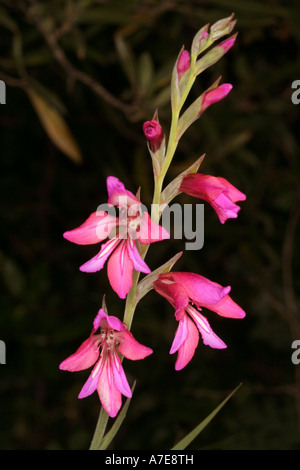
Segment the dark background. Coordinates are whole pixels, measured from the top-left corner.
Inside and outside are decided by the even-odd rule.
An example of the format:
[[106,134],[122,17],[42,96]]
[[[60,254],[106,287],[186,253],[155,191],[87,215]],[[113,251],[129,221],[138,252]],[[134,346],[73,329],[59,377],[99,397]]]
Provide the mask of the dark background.
[[[143,204],[150,204],[152,196],[151,164],[142,130],[143,122],[152,118],[157,106],[162,124],[167,133],[170,120],[169,85],[171,68],[183,43],[188,49],[196,32],[206,23],[212,23],[235,12],[238,36],[235,46],[216,64],[199,77],[192,92],[194,99],[219,76],[235,86],[226,99],[210,108],[186,133],[179,147],[167,180],[171,179],[206,152],[201,172],[225,177],[247,195],[237,219],[221,225],[211,206],[205,205],[205,242],[202,250],[185,252],[175,268],[199,273],[221,284],[232,286],[231,296],[247,313],[245,320],[222,319],[210,312],[206,312],[212,328],[229,345],[226,350],[213,350],[200,344],[191,363],[181,373],[174,370],[175,357],[168,354],[176,327],[172,308],[152,290],[138,306],[131,331],[138,340],[154,349],[154,354],[144,361],[123,361],[130,385],[137,378],[135,393],[125,421],[110,449],[169,449],[204,418],[242,381],[242,387],[190,447],[196,449],[300,449],[300,367],[291,363],[292,341],[300,338],[299,295],[299,139],[299,107],[291,102],[293,80],[299,79],[300,10],[298,1],[218,0],[120,1],[1,1],[0,5],[0,78],[6,82],[6,104],[0,107],[1,141],[0,178],[1,262],[0,339],[6,342],[7,364],[0,366],[0,445],[2,449],[85,449],[89,447],[99,412],[99,401],[96,393],[82,401],[76,398],[89,372],[70,373],[59,371],[58,364],[74,351],[90,333],[93,319],[105,294],[110,314],[122,318],[124,305],[107,283],[106,268],[95,274],[81,274],[78,267],[98,252],[98,246],[78,246],[63,240],[62,233],[77,226],[107,198],[105,181],[108,175],[116,175],[133,193],[141,185]],[[67,149],[73,148],[76,141],[81,151],[81,164],[60,150],[46,132],[27,94],[29,84],[42,94],[43,103],[60,111],[74,139],[67,141]],[[151,246],[147,260],[153,270],[185,247],[184,240],[174,240]],[[55,120],[55,136],[62,134],[62,124]],[[111,95],[104,95],[95,84],[101,84]],[[191,198],[180,197],[175,202],[192,202]],[[50,120],[47,108],[42,115]]]

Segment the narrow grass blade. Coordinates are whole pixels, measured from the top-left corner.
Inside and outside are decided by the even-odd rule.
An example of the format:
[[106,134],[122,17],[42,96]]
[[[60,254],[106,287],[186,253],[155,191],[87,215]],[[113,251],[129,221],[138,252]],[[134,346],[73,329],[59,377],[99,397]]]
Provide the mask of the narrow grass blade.
[[170,450],[184,450],[198,435],[209,423],[223,407],[226,403],[236,392],[241,386],[243,384],[239,384],[219,406],[212,412],[195,428],[180,441]]

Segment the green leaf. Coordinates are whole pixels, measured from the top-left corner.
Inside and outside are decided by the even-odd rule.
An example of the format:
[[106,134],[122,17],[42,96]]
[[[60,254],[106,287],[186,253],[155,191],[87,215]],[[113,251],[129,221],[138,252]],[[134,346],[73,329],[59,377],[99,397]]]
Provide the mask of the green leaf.
[[33,90],[50,105],[57,109],[58,112],[63,115],[67,113],[67,109],[57,94],[42,84],[35,79],[31,77],[30,80],[30,84]]
[[[107,448],[117,433],[125,418],[130,404],[131,398],[127,398],[127,399],[119,414],[110,430],[108,431],[102,440],[100,445],[98,449],[94,449],[97,450],[103,450],[107,449]],[[136,380],[133,385],[131,390],[133,395],[133,393],[136,384]]]
[[138,85],[139,91],[143,97],[144,96],[148,95],[150,90],[152,86],[154,74],[154,68],[152,60],[150,55],[148,52],[144,52],[139,58],[137,66],[138,80]]
[[226,50],[222,47],[217,45],[211,49],[195,63],[195,74],[196,76],[200,74],[205,70],[213,65],[217,62],[226,54]]
[[136,87],[136,82],[137,78],[136,76],[137,70],[137,66],[135,57],[128,43],[124,39],[121,34],[115,34],[115,43],[122,67],[127,78],[133,89]]
[[183,450],[197,437],[199,433],[203,431],[203,430],[217,414],[223,407],[227,402],[237,391],[241,386],[243,384],[239,384],[219,406],[212,412],[195,428],[180,441],[170,450]]
[[41,95],[32,88],[27,88],[27,93],[32,105],[36,112],[48,136],[57,147],[67,156],[77,164],[82,163],[82,157],[80,149],[67,124],[57,109]]

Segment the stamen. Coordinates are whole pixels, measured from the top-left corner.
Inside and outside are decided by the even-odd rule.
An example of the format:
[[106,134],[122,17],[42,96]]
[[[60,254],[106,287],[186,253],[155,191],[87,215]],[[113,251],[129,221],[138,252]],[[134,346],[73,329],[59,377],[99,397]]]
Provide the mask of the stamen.
[[206,318],[197,310],[197,306],[195,309],[190,303],[186,308],[186,310],[190,315],[195,322],[197,323],[209,334],[211,333],[211,329]]

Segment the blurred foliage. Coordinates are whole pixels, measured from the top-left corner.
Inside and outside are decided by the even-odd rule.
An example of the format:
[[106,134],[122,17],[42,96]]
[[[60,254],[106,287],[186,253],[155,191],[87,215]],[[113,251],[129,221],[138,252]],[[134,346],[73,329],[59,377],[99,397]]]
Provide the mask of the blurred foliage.
[[[299,175],[299,108],[291,102],[291,83],[299,78],[300,10],[298,1],[268,0],[165,0],[80,0],[16,1],[0,0],[0,79],[6,83],[6,104],[0,107],[1,140],[0,181],[1,203],[1,277],[0,338],[7,344],[7,365],[0,365],[0,440],[2,449],[87,449],[100,411],[97,395],[78,401],[77,395],[89,372],[70,374],[58,371],[58,364],[78,347],[89,333],[104,292],[110,313],[122,317],[124,303],[108,288],[106,269],[93,275],[80,273],[78,267],[97,252],[98,247],[79,247],[65,241],[61,233],[77,226],[100,204],[106,201],[105,178],[111,174],[120,178],[132,192],[142,186],[142,202],[150,204],[152,191],[151,163],[142,133],[142,121],[151,119],[157,106],[161,123],[167,132],[170,117],[169,86],[171,68],[183,43],[189,49],[194,34],[204,25],[236,12],[238,38],[234,48],[218,63],[199,77],[193,91],[195,98],[218,76],[235,87],[226,99],[212,107],[188,131],[181,142],[169,176],[173,177],[206,152],[200,171],[227,178],[248,196],[237,219],[222,226],[209,206],[205,206],[205,244],[200,252],[186,251],[175,268],[197,272],[222,284],[232,286],[231,296],[248,312],[243,321],[218,318],[207,312],[212,327],[229,346],[220,352],[200,345],[191,363],[181,373],[174,370],[175,357],[168,353],[176,327],[172,309],[153,292],[148,293],[137,308],[132,331],[138,340],[154,349],[154,354],[145,361],[124,364],[130,382],[138,381],[126,420],[112,445],[116,449],[169,449],[203,419],[242,381],[243,386],[194,442],[192,448],[207,449],[300,449],[300,367],[291,363],[291,342],[300,338],[299,297]],[[153,269],[184,248],[184,240],[175,240],[150,248],[149,265]],[[39,114],[30,93],[37,95],[44,110]],[[190,203],[190,197],[177,200]]]

